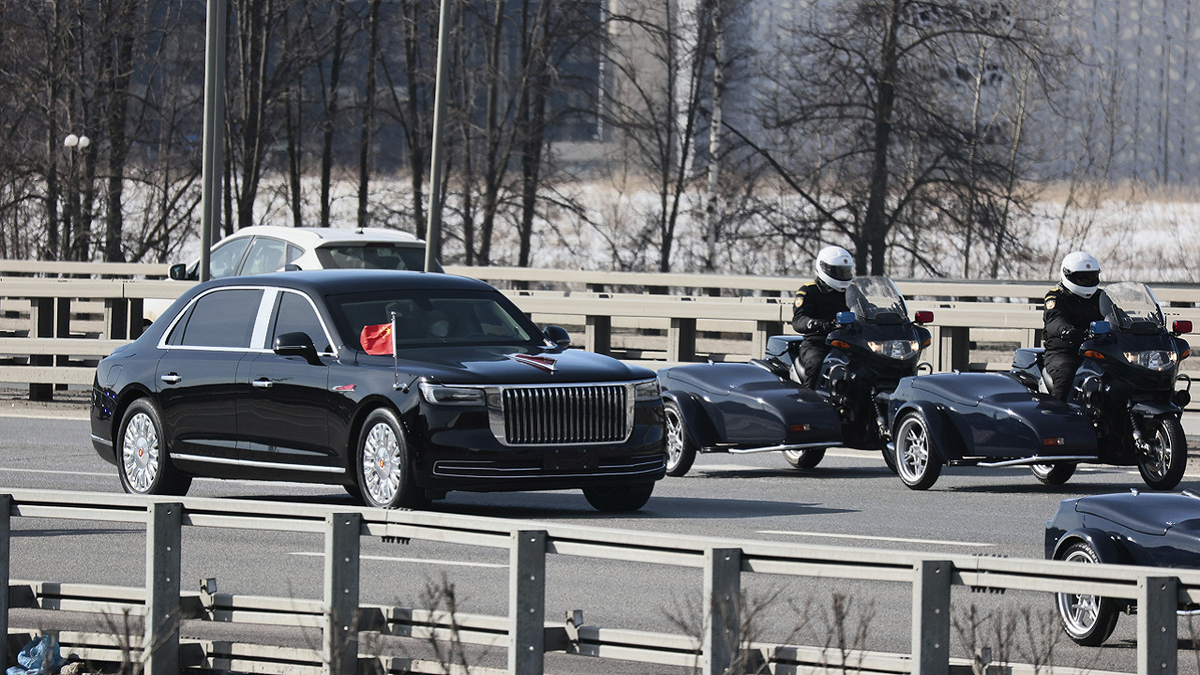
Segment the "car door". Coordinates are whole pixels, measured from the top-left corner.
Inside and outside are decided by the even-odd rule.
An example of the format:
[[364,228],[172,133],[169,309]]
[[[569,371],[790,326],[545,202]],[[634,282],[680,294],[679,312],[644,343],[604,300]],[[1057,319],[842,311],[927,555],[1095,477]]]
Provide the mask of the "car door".
[[[329,388],[329,363],[335,356],[330,336],[311,299],[303,293],[280,289],[266,337],[266,349],[251,360],[246,376],[251,390],[240,400],[239,427],[246,430],[243,446],[243,456],[251,468],[280,469],[324,474],[336,471],[334,454],[329,447],[329,410],[334,403]],[[319,355],[316,364],[298,356],[282,356],[271,351],[277,337],[290,333],[305,333],[312,341]]]
[[240,385],[239,369],[250,352],[256,325],[265,333],[268,314],[260,308],[263,295],[262,288],[219,288],[199,296],[166,335],[163,346],[166,351],[157,364],[155,385],[163,415],[164,431],[173,461],[227,464],[236,463],[239,453],[237,448],[238,430],[235,403]]

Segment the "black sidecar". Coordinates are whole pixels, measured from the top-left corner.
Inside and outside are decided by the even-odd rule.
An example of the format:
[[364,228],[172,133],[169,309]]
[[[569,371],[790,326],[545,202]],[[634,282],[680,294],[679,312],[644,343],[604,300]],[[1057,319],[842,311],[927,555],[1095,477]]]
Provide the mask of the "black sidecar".
[[841,444],[841,426],[837,412],[822,396],[774,371],[768,362],[753,364],[719,363],[681,365],[658,370],[658,378],[663,390],[668,457],[667,475],[682,476],[690,469],[697,453],[741,453],[782,451],[786,460],[798,468],[813,468],[822,458],[826,448]]

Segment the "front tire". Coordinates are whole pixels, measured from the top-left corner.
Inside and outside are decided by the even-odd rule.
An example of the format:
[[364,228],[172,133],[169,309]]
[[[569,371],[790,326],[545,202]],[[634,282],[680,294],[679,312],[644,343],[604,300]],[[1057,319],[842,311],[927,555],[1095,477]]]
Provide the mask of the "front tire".
[[1150,419],[1142,436],[1146,439],[1146,446],[1138,451],[1137,462],[1139,471],[1147,486],[1155,490],[1170,490],[1177,486],[1183,476],[1186,469],[1188,451],[1186,437],[1180,423],[1179,419],[1173,416],[1166,415]]
[[582,491],[589,504],[599,511],[604,512],[626,512],[639,510],[647,503],[654,489],[654,482],[626,485],[584,487]]
[[185,495],[190,487],[191,477],[179,472],[169,458],[166,437],[157,405],[147,398],[139,398],[131,403],[124,413],[117,435],[118,473],[122,487],[127,493],[143,495]]
[[1077,464],[1034,464],[1030,466],[1032,474],[1042,483],[1049,485],[1058,485],[1066,483],[1073,475],[1076,469]]
[[371,412],[364,423],[359,438],[356,455],[356,478],[362,502],[368,506],[387,508],[418,508],[424,505],[424,501],[416,487],[413,475],[413,464],[409,447],[403,429],[396,416],[390,409],[380,408]]
[[932,486],[939,477],[942,466],[941,460],[933,450],[929,436],[927,423],[919,412],[908,412],[898,422],[895,434],[895,457],[898,475],[907,487],[916,490],[925,490]]
[[667,457],[666,468],[666,474],[670,476],[685,476],[695,461],[697,450],[696,446],[689,438],[684,424],[682,412],[676,402],[668,399],[664,403],[665,428]]
[[793,467],[799,469],[810,469],[816,467],[822,460],[826,453],[826,448],[810,448],[801,450],[787,450],[783,451],[783,458]]
[[[1073,641],[1084,646],[1099,646],[1113,633],[1118,617],[1118,609],[1115,601],[1099,596],[1080,594],[1059,593],[1056,597],[1056,604],[1064,630]],[[1067,548],[1057,559],[1073,562],[1100,563],[1098,556],[1088,543],[1076,542]]]

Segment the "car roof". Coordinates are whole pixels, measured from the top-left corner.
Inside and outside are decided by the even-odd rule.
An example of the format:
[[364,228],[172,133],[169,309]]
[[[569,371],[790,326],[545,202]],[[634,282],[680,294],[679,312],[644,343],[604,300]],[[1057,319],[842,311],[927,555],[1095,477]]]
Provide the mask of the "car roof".
[[350,229],[311,227],[288,227],[263,225],[242,228],[225,239],[259,235],[274,237],[310,248],[314,248],[335,244],[397,243],[423,248],[424,242],[408,232],[382,228],[364,228]]
[[305,291],[317,296],[324,294],[384,290],[457,290],[496,291],[494,287],[477,279],[441,273],[429,273],[413,271],[358,269],[325,269],[321,270],[294,271],[229,277],[213,280],[200,285],[206,288],[229,286],[273,286]]

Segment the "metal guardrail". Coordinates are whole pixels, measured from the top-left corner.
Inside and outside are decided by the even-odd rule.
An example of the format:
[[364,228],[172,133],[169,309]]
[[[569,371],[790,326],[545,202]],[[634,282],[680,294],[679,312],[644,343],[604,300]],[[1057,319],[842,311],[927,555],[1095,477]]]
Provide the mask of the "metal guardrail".
[[[799,281],[788,278],[685,274],[652,274],[506,268],[450,267],[449,271],[494,281],[518,282],[525,286],[554,284],[627,289],[667,288],[751,291],[758,295],[731,297],[662,295],[639,292],[510,289],[504,292],[539,323],[564,323],[583,331],[574,341],[585,349],[629,360],[674,363],[711,359],[743,361],[762,354],[768,336],[791,332],[792,292]],[[143,331],[145,302],[149,299],[174,299],[191,285],[187,282],[123,278],[91,278],[123,275],[149,277],[164,272],[166,266],[107,263],[49,263],[0,260],[0,333],[11,336],[0,343],[0,354],[10,354],[9,364],[0,366],[0,382],[29,383],[31,399],[50,399],[55,385],[87,385],[92,379],[91,365],[118,344],[135,338]],[[1038,302],[1049,283],[901,280],[897,283],[914,309],[935,309],[932,344],[925,357],[937,371],[997,369],[1007,364],[972,361],[972,342],[998,340],[1022,346],[1037,346],[1042,322]],[[1200,286],[1156,286],[1156,293],[1175,317],[1189,319],[1200,326]],[[95,317],[81,330],[80,310]],[[85,275],[90,278],[43,278],[55,274]],[[80,338],[84,334],[101,338],[88,343]]]
[[[697,668],[705,675],[721,675],[738,658],[751,653],[778,673],[804,672],[844,661],[869,672],[950,675],[969,662],[950,658],[951,587],[1093,594],[1137,600],[1139,673],[1177,673],[1177,605],[1200,602],[1200,570],[1165,569],[809,545],[677,535],[422,512],[337,507],[194,498],[171,501],[105,493],[4,490],[0,497],[0,573],[10,589],[0,617],[7,635],[10,606],[145,616],[145,634],[132,645],[150,675],[178,672],[183,667],[221,667],[267,673],[443,672],[401,656],[365,650],[360,636],[371,633],[420,638],[445,638],[453,621],[460,641],[507,648],[508,669],[482,669],[477,672],[541,675],[546,652]],[[908,585],[912,593],[912,653],[848,652],[814,646],[743,643],[725,625],[740,609],[742,579],[747,574],[864,580]],[[573,616],[564,625],[545,620],[546,560],[550,554],[702,569],[704,628],[701,635],[664,634],[587,626]],[[443,614],[359,603],[360,537],[395,537],[509,550],[509,611],[506,617]],[[227,528],[324,534],[324,593],[321,601],[180,591],[182,527]],[[10,580],[12,517],[141,523],[146,526],[146,585],[142,588]],[[320,650],[179,640],[180,625],[185,619],[320,628],[324,637]],[[114,636],[62,633],[59,642],[81,657],[105,660],[114,654]],[[1078,669],[1008,664],[1012,673],[1082,674]]]

